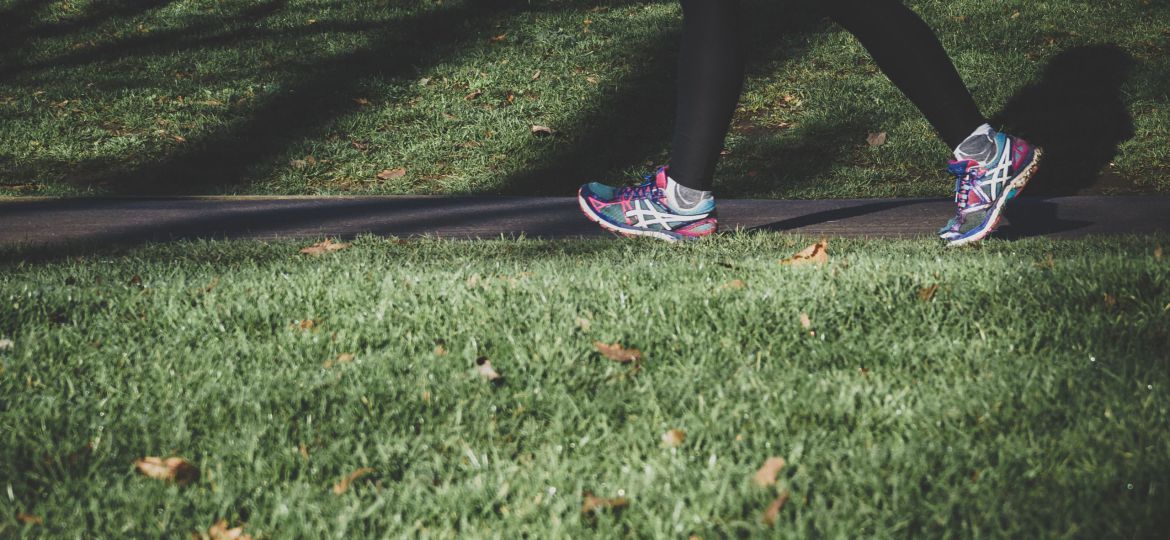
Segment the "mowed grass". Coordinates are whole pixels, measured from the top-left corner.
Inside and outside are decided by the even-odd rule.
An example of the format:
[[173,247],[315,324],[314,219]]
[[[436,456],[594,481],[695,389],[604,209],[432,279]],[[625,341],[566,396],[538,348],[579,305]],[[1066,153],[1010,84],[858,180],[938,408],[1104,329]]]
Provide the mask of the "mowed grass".
[[[54,2],[0,0],[5,29],[0,40],[0,195],[175,194],[570,194],[581,182],[633,180],[668,159],[681,10],[674,1],[512,0],[366,0],[340,3],[317,0],[74,0]],[[915,0],[908,2],[937,32],[985,111],[997,124],[1047,146],[1049,159],[1032,192],[1066,193],[1170,192],[1170,97],[1170,7],[1164,2],[1081,0],[1045,1]],[[941,171],[949,153],[914,107],[886,80],[857,41],[816,12],[813,2],[754,0],[746,2],[749,78],[718,174],[717,191],[724,197],[787,197],[942,196],[952,185]],[[867,134],[888,132],[888,144],[871,149]],[[557,130],[553,136],[535,136],[534,124]]]
[[[0,355],[0,537],[183,537],[223,519],[258,537],[687,537],[759,536],[808,537],[1161,537],[1170,523],[1170,262],[1159,248],[1168,238],[990,242],[978,249],[946,250],[929,241],[831,241],[827,267],[779,265],[809,240],[774,234],[737,234],[683,246],[607,241],[402,241],[365,237],[342,251],[315,258],[297,253],[306,244],[189,242],[43,259],[34,251],[5,251],[0,276],[0,338],[13,341]],[[143,477],[133,463],[144,456],[183,456],[201,469],[200,479],[183,487]],[[594,341],[639,348],[645,355],[638,369],[599,356]],[[750,478],[770,455],[788,461],[775,486],[757,487]],[[628,499],[623,512],[581,513],[585,493]],[[790,495],[773,528],[761,522],[766,507],[783,492]],[[478,357],[486,357],[505,379],[494,385],[475,372]],[[366,466],[372,470],[338,496],[332,489],[343,477]],[[661,435],[674,428],[686,432],[681,447],[664,447]],[[16,515],[38,516],[44,524],[21,524]]]

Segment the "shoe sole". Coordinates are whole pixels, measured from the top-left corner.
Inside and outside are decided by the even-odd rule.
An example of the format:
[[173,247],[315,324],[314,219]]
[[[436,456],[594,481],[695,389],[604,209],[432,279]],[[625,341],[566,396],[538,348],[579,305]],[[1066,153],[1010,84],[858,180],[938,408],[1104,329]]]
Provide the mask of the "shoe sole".
[[[974,235],[948,242],[948,247],[958,247],[981,241],[994,232],[1002,219],[1002,212],[1011,197],[1004,196],[994,203],[990,215],[987,220],[989,224]],[[1017,176],[1008,186],[1009,190],[1013,189],[1017,190],[1017,197],[1039,169],[1039,165],[1043,157],[1044,151],[1040,148],[1035,148],[1033,159],[1024,172]]]
[[596,213],[588,203],[579,189],[577,200],[582,213],[591,221],[598,224],[602,228],[608,231],[628,238],[641,237],[648,237],[666,241],[672,243],[677,243],[683,239],[666,232],[632,228],[623,228],[609,222]]

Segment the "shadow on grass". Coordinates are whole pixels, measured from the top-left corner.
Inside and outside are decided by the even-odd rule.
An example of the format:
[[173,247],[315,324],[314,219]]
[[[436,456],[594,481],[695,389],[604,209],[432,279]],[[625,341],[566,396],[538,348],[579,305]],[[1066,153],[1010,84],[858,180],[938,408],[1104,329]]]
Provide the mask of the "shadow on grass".
[[1133,121],[1122,95],[1122,89],[1128,80],[1135,63],[1129,53],[1114,45],[1078,46],[1060,53],[1051,60],[1039,81],[1022,89],[995,118],[996,122],[1045,149],[1046,155],[1039,171],[1026,190],[1029,195],[1069,195],[1082,193],[1110,180],[1109,172],[1105,170],[1118,153],[1119,146],[1134,135]]
[[[554,11],[580,7],[580,3],[535,6],[523,0],[480,0],[439,8],[387,23],[372,46],[311,67],[310,74],[261,105],[249,119],[192,142],[165,159],[140,165],[90,164],[97,173],[75,180],[80,187],[98,187],[120,195],[173,195],[216,192],[244,184],[263,166],[290,146],[326,128],[331,121],[357,108],[350,100],[369,79],[394,79],[454,58],[480,43],[482,36],[468,34],[464,21],[534,11]],[[1132,135],[1134,127],[1119,93],[1133,60],[1115,45],[1072,48],[1054,58],[1039,82],[1022,90],[996,119],[1047,148],[1049,157],[1029,194],[1074,193],[1095,180],[1099,170],[1117,154],[1118,145]],[[567,142],[555,142],[539,162],[509,173],[496,193],[515,195],[570,195],[582,183],[664,154],[670,136],[675,100],[673,81],[678,45],[678,27],[658,30],[632,58],[641,65],[615,91],[580,107],[577,117],[567,122],[561,130],[575,135]],[[753,10],[748,28],[749,74],[762,74],[807,51],[812,35],[830,27],[821,10],[794,2],[755,2],[745,8]],[[817,177],[847,153],[851,135],[863,129],[864,118],[803,127],[808,136],[793,144],[767,138],[754,149],[800,166],[780,176],[769,172],[727,189],[748,196],[771,191],[769,184],[779,178],[796,182]],[[264,33],[251,26],[285,7],[285,0],[274,0],[251,7],[240,14],[250,23],[208,36],[205,26],[135,37],[102,48],[66,54],[53,63],[77,65],[120,58],[125,54],[195,52],[199,47],[232,45]],[[102,23],[104,17],[124,16],[167,5],[162,0],[117,2],[67,24],[26,26],[40,7],[32,2],[16,3],[4,13],[26,25],[5,38],[12,45],[41,31],[59,34]],[[168,238],[219,237],[216,218],[166,224]],[[291,222],[310,227],[296,212],[260,213],[233,226],[264,229],[263,219],[281,228]],[[101,241],[139,241],[159,238],[158,224],[129,225]],[[798,217],[764,227],[778,231],[842,218],[831,212]],[[1008,215],[1018,236],[1050,232],[1045,220]],[[847,218],[890,209],[886,203],[851,207]],[[421,204],[418,208],[434,221],[444,206]],[[519,205],[496,217],[530,215],[532,210]],[[10,66],[11,74],[48,66],[30,64]],[[337,211],[361,214],[374,209],[343,205]],[[442,217],[447,224],[476,218],[462,214]]]

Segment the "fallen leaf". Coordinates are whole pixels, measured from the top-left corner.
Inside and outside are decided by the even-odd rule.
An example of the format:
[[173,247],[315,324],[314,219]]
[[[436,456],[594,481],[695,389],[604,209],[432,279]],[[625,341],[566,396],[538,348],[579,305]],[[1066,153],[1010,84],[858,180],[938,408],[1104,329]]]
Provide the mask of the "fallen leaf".
[[146,476],[153,479],[173,482],[180,485],[184,485],[199,479],[199,469],[188,461],[180,457],[163,458],[148,456],[135,462],[137,469]]
[[294,159],[290,161],[290,166],[296,169],[303,169],[308,167],[308,161],[301,159]]
[[44,522],[42,517],[34,515],[21,512],[16,515],[17,520],[24,524],[29,525],[43,525]]
[[933,284],[927,287],[923,287],[918,290],[918,297],[920,301],[924,302],[928,302],[932,300],[935,296],[939,289],[939,284]]
[[312,329],[317,325],[313,319],[305,319],[293,323],[293,327],[298,327],[302,330],[310,330]]
[[490,41],[493,42],[500,42],[505,40],[507,36],[506,32],[505,34],[502,34],[492,37]]
[[326,239],[318,243],[300,250],[300,253],[306,254],[314,256],[318,256],[350,247],[351,243],[335,242],[327,237]]
[[541,72],[538,68],[534,73],[531,78],[532,81],[535,81],[540,78],[541,74]]
[[743,289],[745,286],[745,282],[740,279],[736,279],[724,284],[719,287],[720,290],[729,289]]
[[1163,256],[1163,249],[1161,245],[1157,245],[1154,250],[1153,255],[1156,260],[1162,260]]
[[627,363],[640,361],[643,357],[642,352],[634,348],[627,349],[623,347],[618,343],[606,344],[596,340],[593,344],[597,351],[607,358],[620,363]]
[[368,106],[370,105],[370,101],[368,99],[359,97],[360,98],[353,98],[353,102],[361,106]]
[[221,520],[209,528],[206,534],[207,540],[251,540],[252,536],[243,532],[243,526],[228,529],[228,524],[226,520]]
[[142,279],[139,275],[135,275],[129,280],[128,285],[133,286],[142,287]]
[[583,318],[576,318],[576,325],[584,332],[589,332],[591,325],[591,321],[587,319]]
[[594,496],[591,492],[586,491],[583,495],[583,502],[581,512],[585,514],[606,509],[619,510],[628,506],[628,501],[625,497],[611,498],[603,498]]
[[418,82],[420,86],[427,86],[432,80],[432,78],[428,77],[423,77],[425,78],[421,78]]
[[774,499],[764,513],[762,519],[765,524],[769,526],[774,526],[779,517],[779,513],[790,497],[789,492],[784,490],[776,499]]
[[1106,307],[1113,310],[1117,305],[1117,297],[1109,293],[1105,293],[1103,299]]
[[434,349],[434,354],[437,356],[444,356],[448,354],[448,352],[444,345],[440,344],[437,344]]
[[555,135],[556,131],[550,127],[539,125],[532,125],[531,130],[532,134],[538,136],[550,136]]
[[595,76],[590,75],[586,77],[586,81],[591,84],[595,85],[599,84],[599,79]]
[[4,338],[6,339],[0,339],[0,351],[4,351],[11,350],[14,346],[14,342],[10,339]]
[[664,433],[661,438],[664,445],[674,448],[682,445],[686,438],[686,434],[684,431],[677,429],[673,429]]
[[760,487],[764,487],[772,485],[776,483],[776,478],[778,474],[786,465],[786,461],[781,457],[769,457],[759,469],[755,473],[753,477],[754,483]]
[[398,167],[400,168],[386,169],[383,170],[376,175],[377,178],[383,181],[397,179],[406,176],[407,172],[406,168]]
[[470,101],[475,99],[479,97],[483,94],[482,90],[476,89],[464,96],[464,100]]
[[486,356],[482,356],[476,359],[476,371],[480,376],[489,381],[495,381],[500,379],[501,375],[495,371],[489,360]]
[[335,365],[349,363],[353,361],[355,357],[355,355],[351,353],[343,353],[334,359],[330,359],[326,361],[323,365],[324,368],[330,368]]
[[878,147],[884,145],[888,141],[888,136],[886,132],[878,132],[876,133],[870,133],[867,137],[867,142],[869,146],[874,147]]
[[352,483],[360,478],[376,471],[374,468],[364,467],[356,470],[343,478],[333,486],[332,490],[335,495],[340,495],[346,492]]
[[1055,267],[1055,261],[1053,253],[1047,253],[1045,260],[1037,263],[1036,264],[1037,267],[1052,269],[1056,268]]
[[827,264],[829,261],[827,250],[828,242],[823,240],[805,248],[790,258],[782,260],[781,264],[785,265],[796,266],[809,264],[822,265]]
[[803,329],[808,330],[812,330],[812,323],[810,318],[807,313],[800,313],[800,323]]

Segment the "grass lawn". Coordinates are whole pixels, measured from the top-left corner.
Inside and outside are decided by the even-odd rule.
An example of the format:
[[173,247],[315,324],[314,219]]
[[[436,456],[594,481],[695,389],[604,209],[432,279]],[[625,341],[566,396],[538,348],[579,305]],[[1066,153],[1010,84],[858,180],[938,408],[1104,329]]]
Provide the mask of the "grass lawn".
[[[302,244],[189,242],[41,259],[34,252],[0,252],[0,341],[0,388],[0,537],[185,537],[222,519],[262,538],[422,535],[428,537],[717,537],[773,534],[790,537],[1160,537],[1170,522],[1170,262],[1159,249],[1170,237],[991,242],[978,249],[947,250],[927,241],[831,241],[827,267],[779,265],[807,242],[791,235],[734,234],[681,247],[639,242],[506,240],[474,242],[361,238],[349,248],[317,258],[297,253]],[[185,486],[152,479],[135,471],[135,459],[180,456],[199,468],[199,477]],[[594,341],[634,347],[645,353],[638,365],[615,363],[596,352]],[[751,478],[772,455],[787,460],[775,485],[758,487]],[[625,508],[581,513],[585,494],[627,500]],[[781,493],[789,495],[771,528],[761,518]],[[504,378],[491,383],[476,372],[481,356]],[[686,433],[675,448],[662,441],[670,429]],[[347,487],[337,485],[354,472],[364,472]]]
[[[524,0],[261,0],[0,0],[0,195],[181,194],[568,194],[583,181],[633,179],[666,160],[673,112],[673,80],[681,12],[674,1]],[[1001,125],[1047,146],[1049,159],[1032,193],[1123,192],[1170,193],[1170,5],[1161,1],[1103,0],[910,0],[911,4],[938,32],[985,111]],[[799,1],[749,0],[750,76],[716,186],[722,196],[811,198],[945,195],[951,186],[940,170],[947,151],[915,109],[889,84],[857,42]],[[871,149],[868,133],[888,132],[888,144]],[[553,136],[533,136],[533,124],[557,130]]]

